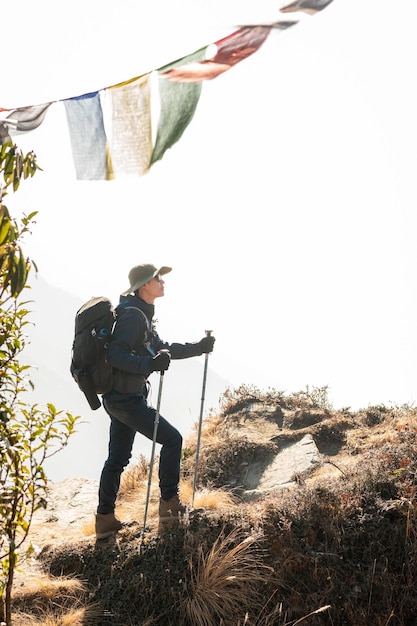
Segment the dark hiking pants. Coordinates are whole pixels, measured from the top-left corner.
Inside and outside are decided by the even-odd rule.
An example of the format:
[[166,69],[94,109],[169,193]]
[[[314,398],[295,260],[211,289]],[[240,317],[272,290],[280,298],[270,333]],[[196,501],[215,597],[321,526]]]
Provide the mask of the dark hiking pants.
[[[111,392],[103,398],[103,405],[111,420],[108,453],[108,457],[104,465],[100,479],[98,513],[105,514],[114,512],[116,499],[120,484],[121,474],[130,461],[136,431],[151,440],[153,439],[154,425],[156,410],[148,405],[145,395],[120,394],[115,392]],[[156,439],[157,444],[161,444],[159,463],[159,482],[161,497],[166,500],[177,494],[180,477],[180,465],[182,446],[182,436],[169,422],[160,415]]]

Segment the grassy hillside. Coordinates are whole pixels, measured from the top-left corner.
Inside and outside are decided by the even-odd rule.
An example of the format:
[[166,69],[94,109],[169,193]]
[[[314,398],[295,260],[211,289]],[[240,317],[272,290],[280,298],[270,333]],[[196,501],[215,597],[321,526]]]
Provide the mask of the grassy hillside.
[[[138,465],[125,472],[117,513],[127,523],[117,537],[96,543],[93,533],[93,520],[83,528],[84,536],[47,536],[38,525],[34,530],[41,548],[35,566],[41,568],[35,579],[22,576],[16,586],[14,597],[15,623],[20,625],[207,626],[280,626],[297,624],[351,626],[417,625],[417,521],[416,508],[417,410],[408,406],[370,406],[354,413],[348,407],[336,410],[329,405],[326,389],[308,389],[293,394],[244,386],[224,393],[220,412],[209,415],[203,425],[195,506],[205,506],[206,513],[174,531],[157,537],[157,481],[155,473],[145,534],[142,525],[148,466],[143,457]],[[254,466],[264,477],[284,450],[307,435],[313,439],[319,453],[307,471],[295,471],[289,483],[270,488],[254,490],[247,478]],[[197,434],[184,443],[182,498],[191,501]],[[34,559],[27,558],[26,566],[34,568]]]

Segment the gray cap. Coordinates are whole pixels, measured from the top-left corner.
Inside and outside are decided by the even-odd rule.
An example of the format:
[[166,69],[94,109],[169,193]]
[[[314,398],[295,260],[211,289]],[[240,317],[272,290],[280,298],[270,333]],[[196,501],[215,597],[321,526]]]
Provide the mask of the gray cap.
[[159,268],[151,264],[141,264],[132,268],[128,274],[128,278],[131,286],[120,295],[127,295],[135,291],[159,274],[162,275],[169,273],[172,269],[171,267],[163,266]]

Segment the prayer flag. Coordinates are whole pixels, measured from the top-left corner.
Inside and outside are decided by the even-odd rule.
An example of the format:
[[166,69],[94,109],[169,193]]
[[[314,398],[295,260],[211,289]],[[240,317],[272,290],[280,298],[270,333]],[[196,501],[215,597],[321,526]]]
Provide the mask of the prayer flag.
[[112,87],[108,91],[111,96],[112,108],[112,124],[110,146],[114,175],[134,174],[140,176],[148,172],[150,165],[152,149],[151,102],[150,73]]
[[280,11],[284,13],[291,12],[302,11],[311,15],[313,15],[327,7],[333,0],[296,0],[281,8]]
[[5,124],[11,127],[14,131],[25,132],[33,130],[39,127],[44,120],[48,109],[51,103],[43,104],[20,108],[14,110],[8,115],[4,121]]
[[181,137],[193,118],[196,109],[200,98],[202,87],[201,82],[177,82],[166,80],[164,73],[169,69],[204,60],[207,48],[202,48],[193,54],[161,68],[159,75],[163,77],[158,78],[160,108],[157,135],[151,159],[151,164],[161,159],[166,151],[176,143]]
[[99,92],[93,92],[84,95],[64,100],[66,114],[70,135],[73,158],[77,180],[106,180],[112,178],[110,160],[108,156],[107,141]]
[[267,26],[251,26],[243,28],[233,33],[227,37],[213,44],[214,54],[211,58],[203,60],[199,62],[192,61],[179,66],[168,69],[161,74],[166,78],[175,81],[197,82],[212,79],[226,71],[239,62],[256,52],[267,38],[273,26],[269,25]]

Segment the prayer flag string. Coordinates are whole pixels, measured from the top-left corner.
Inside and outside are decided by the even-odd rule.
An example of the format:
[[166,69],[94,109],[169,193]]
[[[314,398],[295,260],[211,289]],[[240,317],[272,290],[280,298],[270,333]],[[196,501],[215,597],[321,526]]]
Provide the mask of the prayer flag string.
[[[226,37],[189,55],[148,73],[100,90],[60,100],[13,109],[0,108],[0,144],[10,140],[20,133],[34,130],[42,124],[50,107],[60,102],[64,104],[76,177],[80,180],[110,180],[121,175],[141,176],[147,173],[152,165],[163,158],[165,152],[179,140],[192,120],[201,95],[203,81],[215,78],[258,51],[273,30],[283,31],[299,22],[295,20],[280,20],[274,23],[243,26]],[[333,0],[297,0],[280,8],[281,13],[306,13],[312,16],[328,6]]]

